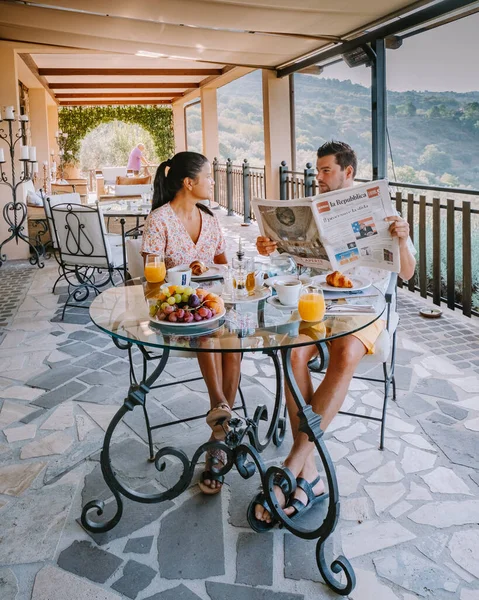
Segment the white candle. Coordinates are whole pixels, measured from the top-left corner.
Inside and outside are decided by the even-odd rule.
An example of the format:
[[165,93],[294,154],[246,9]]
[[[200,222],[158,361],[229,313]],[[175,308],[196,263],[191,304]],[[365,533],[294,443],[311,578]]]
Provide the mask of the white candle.
[[39,163],[35,162],[33,164],[33,173],[38,173],[38,164]]
[[29,119],[27,115],[25,113],[24,115],[20,115],[19,117],[19,121],[23,121],[27,122]]
[[27,146],[21,146],[21,160],[29,160],[29,147]]
[[13,106],[9,106],[5,108],[5,120],[14,120],[14,108]]
[[1,147],[0,149],[0,163],[4,163],[5,162],[4,151]]
[[30,147],[29,148],[29,157],[30,161],[36,161],[36,147],[32,146]]
[[43,161],[43,165],[46,167],[48,167],[48,161]]
[[239,239],[239,244],[238,251],[241,252],[242,252],[242,240],[240,236]]
[[54,150],[51,150],[50,153],[51,156],[53,157],[55,153],[54,154]]

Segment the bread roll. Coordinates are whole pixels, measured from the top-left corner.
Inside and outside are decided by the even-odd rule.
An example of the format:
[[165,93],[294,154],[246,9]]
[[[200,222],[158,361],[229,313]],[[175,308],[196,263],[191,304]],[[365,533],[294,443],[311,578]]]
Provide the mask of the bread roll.
[[191,268],[193,276],[198,276],[204,273],[208,270],[208,267],[201,262],[202,261],[195,260],[188,266]]
[[334,271],[326,276],[326,283],[334,287],[348,288],[352,288],[353,284],[351,280],[345,275],[338,271]]

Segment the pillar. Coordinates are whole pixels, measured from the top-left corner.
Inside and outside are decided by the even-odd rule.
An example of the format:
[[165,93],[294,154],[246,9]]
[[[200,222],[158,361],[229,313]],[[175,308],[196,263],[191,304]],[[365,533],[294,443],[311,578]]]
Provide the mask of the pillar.
[[280,195],[279,188],[279,168],[284,159],[289,167],[292,163],[292,145],[290,121],[291,110],[290,105],[291,100],[289,79],[286,77],[281,79],[277,77],[275,72],[263,70],[262,74],[263,92],[263,112],[264,128],[266,195],[267,199],[279,199]]
[[218,157],[219,153],[218,123],[217,102],[217,92],[216,88],[203,87],[200,91],[201,103],[202,131],[202,136],[203,154],[212,162],[215,157]]
[[[2,83],[0,87],[0,107],[3,112],[5,106],[14,106],[16,116],[19,116],[18,75],[15,51],[11,48],[0,43],[0,63],[2,66]],[[10,235],[7,224],[3,218],[3,208],[6,203],[12,201],[12,193],[10,189],[7,185],[0,185],[0,243]],[[28,245],[22,242],[16,243],[12,241],[2,247],[2,254],[6,254],[8,259],[17,259],[26,258],[30,255]],[[11,162],[8,148],[6,143],[0,140],[0,146],[4,151],[6,161],[3,165],[3,170],[7,176],[9,181],[11,181]],[[19,144],[17,144],[15,154],[16,158],[15,162],[15,166],[17,181],[21,171],[21,164],[18,159],[20,155]],[[8,131],[7,123],[1,122],[0,127]],[[14,123],[14,132],[17,132],[17,123]]]
[[173,112],[173,121],[174,137],[175,153],[186,151],[186,126],[184,106],[182,103],[173,104],[172,110]]
[[371,88],[371,106],[372,110],[371,114],[372,130],[372,180],[382,179],[387,177],[387,102],[386,79],[386,52],[384,39],[378,39],[373,42],[372,47],[376,55],[371,70],[372,83]]
[[32,88],[29,90],[30,120],[30,125],[32,144],[36,149],[40,180],[43,172],[43,163],[49,160],[50,142],[49,137],[48,112],[47,93],[44,88]]

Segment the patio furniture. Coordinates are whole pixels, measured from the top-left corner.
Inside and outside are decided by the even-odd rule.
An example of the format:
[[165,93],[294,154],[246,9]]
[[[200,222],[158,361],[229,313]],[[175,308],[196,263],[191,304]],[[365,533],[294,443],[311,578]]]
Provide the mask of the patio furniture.
[[[111,336],[117,347],[129,352],[136,346],[143,355],[143,364],[139,364],[140,376],[136,376],[135,365],[131,360],[130,385],[127,397],[107,428],[101,455],[101,467],[104,478],[115,499],[108,507],[107,516],[102,516],[106,504],[95,499],[84,506],[81,517],[82,526],[93,533],[106,532],[116,526],[122,517],[123,505],[122,495],[139,503],[157,503],[177,497],[191,485],[195,467],[203,453],[212,448],[224,450],[228,460],[218,473],[223,476],[235,465],[243,478],[250,478],[258,471],[270,511],[281,524],[298,537],[317,540],[316,557],[319,570],[328,586],[341,595],[348,595],[355,586],[355,576],[351,564],[343,555],[331,562],[326,559],[324,544],[336,527],[339,516],[339,494],[335,471],[320,429],[321,418],[304,402],[291,368],[291,353],[293,348],[300,345],[323,344],[327,341],[326,329],[301,321],[297,313],[292,315],[276,309],[264,300],[255,305],[255,320],[241,316],[240,305],[235,313],[230,313],[212,331],[207,322],[189,329],[169,331],[150,324],[143,285],[136,280],[107,290],[93,300],[89,315],[98,328]],[[174,385],[178,382],[157,383],[173,350],[192,353],[201,352],[262,352],[271,358],[275,367],[277,387],[273,410],[264,438],[260,439],[259,430],[260,422],[269,420],[266,405],[257,406],[253,418],[249,417],[245,405],[245,416],[231,419],[225,441],[206,442],[199,446],[191,459],[180,448],[165,446],[155,451],[158,441],[153,441],[153,432],[180,422],[176,421],[151,425],[146,400],[150,390]],[[288,471],[277,466],[266,467],[260,453],[272,442],[279,446],[285,437],[286,420],[282,405],[280,357],[281,354],[284,374],[297,406],[302,430],[315,445],[325,473],[324,478],[328,488],[322,504],[308,514],[322,519],[319,525],[303,519],[295,521],[286,516],[273,492],[274,478],[279,475],[286,479],[289,491],[294,490],[295,482]],[[171,478],[167,477],[166,491],[148,493],[136,491],[126,482],[119,479],[118,471],[111,464],[110,447],[114,433],[124,417],[138,407],[142,408],[148,437],[149,459],[158,473],[163,473],[174,464],[180,465]],[[384,296],[378,292],[371,300],[376,313],[364,315],[360,324],[354,318],[354,329],[344,331],[336,336],[347,335],[372,323],[382,315],[386,307]],[[158,362],[149,374],[148,361]],[[191,417],[187,421],[205,417],[200,415]],[[344,574],[342,582],[336,577]],[[341,322],[348,318],[342,315]]]
[[152,192],[152,188],[151,184],[142,184],[124,185],[116,184],[114,188],[114,196],[119,197],[133,197],[131,196],[139,197],[143,194],[147,194]]
[[127,167],[105,167],[101,169],[103,177],[103,182],[105,186],[110,186],[116,184],[116,178],[120,176],[121,177],[126,177],[127,173]]
[[[384,438],[387,406],[390,388],[392,387],[392,399],[396,402],[396,387],[394,374],[395,364],[397,327],[399,323],[399,316],[397,312],[397,273],[391,273],[387,291],[385,295],[386,305],[386,326],[380,335],[375,345],[375,353],[366,355],[361,361],[361,366],[371,367],[366,371],[368,372],[377,366],[382,366],[383,377],[381,378],[358,374],[354,375],[354,379],[383,383],[383,402],[381,412],[381,417],[370,415],[364,415],[348,411],[339,411],[340,414],[363,418],[381,423],[379,449],[384,450]],[[322,344],[318,346],[320,356],[311,360],[308,365],[311,372],[322,373],[327,368],[329,360],[329,354],[326,346]]]
[[[80,306],[87,308],[83,303],[89,298],[90,293],[99,294],[101,288],[110,284],[115,286],[115,271],[121,278],[123,265],[121,241],[118,237],[106,234],[102,212],[97,208],[93,208],[69,201],[64,203],[52,202],[55,197],[46,198],[47,211],[51,216],[51,221],[55,242],[59,253],[60,277],[68,283],[68,296],[62,311],[63,320],[66,308],[70,306]],[[69,304],[72,297],[76,304]]]

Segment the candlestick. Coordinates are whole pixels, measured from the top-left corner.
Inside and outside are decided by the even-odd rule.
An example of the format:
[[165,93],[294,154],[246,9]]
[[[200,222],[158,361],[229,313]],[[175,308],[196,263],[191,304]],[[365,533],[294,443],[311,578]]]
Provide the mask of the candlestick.
[[7,120],[14,120],[14,108],[13,106],[9,106],[5,108],[5,114],[4,119]]
[[35,162],[33,164],[33,174],[38,173],[38,164],[39,163]]
[[5,162],[4,151],[3,149],[0,149],[0,163],[4,163]]
[[32,161],[36,161],[36,148],[37,147],[31,146],[29,148],[29,160]]
[[28,122],[29,120],[29,119],[28,115],[24,114],[25,115],[20,115],[18,120],[21,121],[23,121]]
[[27,146],[21,146],[21,153],[20,160],[29,160],[29,147]]

